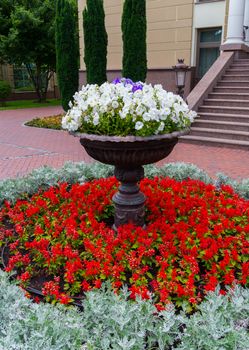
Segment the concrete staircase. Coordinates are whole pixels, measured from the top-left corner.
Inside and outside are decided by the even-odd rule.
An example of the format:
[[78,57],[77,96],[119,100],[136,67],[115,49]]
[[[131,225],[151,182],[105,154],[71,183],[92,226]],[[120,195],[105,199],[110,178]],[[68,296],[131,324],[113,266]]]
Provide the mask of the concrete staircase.
[[249,149],[249,59],[235,59],[218,82],[212,91],[197,110],[199,117],[192,126],[190,134],[182,137],[181,141],[190,143],[209,144],[209,145]]

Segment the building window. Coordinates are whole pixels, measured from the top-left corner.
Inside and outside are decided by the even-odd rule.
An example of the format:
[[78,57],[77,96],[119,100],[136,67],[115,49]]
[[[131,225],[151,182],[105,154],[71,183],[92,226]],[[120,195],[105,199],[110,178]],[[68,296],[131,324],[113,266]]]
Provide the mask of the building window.
[[15,90],[23,90],[30,91],[34,90],[34,88],[31,80],[28,74],[26,67],[23,65],[18,65],[14,64],[13,68],[14,80],[14,86]]
[[198,33],[197,59],[197,79],[201,79],[208,70],[216,60],[220,54],[220,49],[222,33],[222,28],[211,28],[207,29],[200,29]]

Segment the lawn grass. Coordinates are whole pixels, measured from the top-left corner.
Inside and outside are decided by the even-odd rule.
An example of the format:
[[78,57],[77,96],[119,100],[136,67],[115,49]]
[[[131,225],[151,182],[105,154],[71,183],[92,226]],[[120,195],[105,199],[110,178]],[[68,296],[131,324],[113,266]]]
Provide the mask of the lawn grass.
[[47,99],[47,101],[45,102],[40,103],[36,101],[32,100],[23,100],[11,101],[7,101],[5,106],[0,106],[0,111],[3,110],[17,109],[30,108],[45,107],[56,106],[61,105],[61,100],[59,99]]

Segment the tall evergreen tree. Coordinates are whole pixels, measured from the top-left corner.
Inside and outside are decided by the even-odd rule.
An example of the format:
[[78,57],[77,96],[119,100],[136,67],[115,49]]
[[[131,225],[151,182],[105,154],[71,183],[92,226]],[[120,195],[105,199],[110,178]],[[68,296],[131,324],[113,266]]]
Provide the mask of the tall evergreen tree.
[[104,11],[103,0],[87,0],[86,6],[83,12],[84,45],[84,60],[86,65],[87,77],[87,83],[92,84],[96,84],[100,85],[107,80],[106,72],[107,58],[107,45],[108,41],[107,34],[105,27],[105,15]]
[[123,54],[123,70],[122,72],[123,76],[131,79],[134,81],[145,81],[147,72],[147,64],[146,41],[146,33],[147,29],[146,16],[146,0],[125,0],[123,8],[122,23]]
[[79,50],[78,39],[77,8],[75,0],[57,0],[56,5],[56,69],[62,102],[62,107],[66,112],[69,108],[68,104],[74,94],[78,89],[78,82],[79,78],[78,73]]

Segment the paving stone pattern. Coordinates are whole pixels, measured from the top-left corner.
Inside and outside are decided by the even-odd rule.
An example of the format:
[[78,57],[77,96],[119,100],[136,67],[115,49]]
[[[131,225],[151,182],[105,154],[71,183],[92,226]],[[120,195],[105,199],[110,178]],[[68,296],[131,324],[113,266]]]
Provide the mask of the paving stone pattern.
[[[41,166],[46,165],[57,168],[62,166],[67,161],[79,161],[92,162],[93,160],[88,156],[79,142],[79,139],[70,135],[65,131],[50,130],[24,126],[24,122],[32,119],[36,117],[56,115],[62,112],[61,107],[47,107],[43,108],[38,108],[14,110],[0,111],[0,179],[14,178],[22,176]],[[192,144],[178,143],[170,156],[159,163],[159,165],[167,162],[177,162],[181,161],[194,164],[206,171],[210,176],[215,177],[218,172],[222,172],[235,179],[249,178],[249,150],[237,150],[233,149]]]

